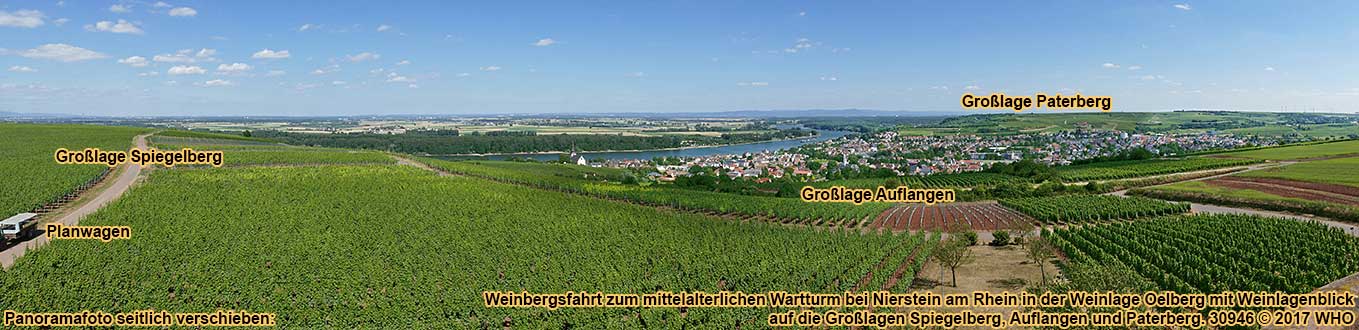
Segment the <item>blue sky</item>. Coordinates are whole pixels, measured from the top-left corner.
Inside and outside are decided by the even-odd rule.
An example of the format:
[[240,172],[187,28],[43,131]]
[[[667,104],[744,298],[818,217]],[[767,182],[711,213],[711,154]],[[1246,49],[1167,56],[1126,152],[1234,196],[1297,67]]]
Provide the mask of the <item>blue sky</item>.
[[0,1],[0,83],[0,111],[111,115],[260,115],[650,112],[851,108],[917,111],[956,111],[962,93],[1076,93],[1114,96],[1115,111],[1152,111],[1188,108],[1352,112],[1359,99],[1359,1],[1052,1],[928,1],[539,1],[69,1]]

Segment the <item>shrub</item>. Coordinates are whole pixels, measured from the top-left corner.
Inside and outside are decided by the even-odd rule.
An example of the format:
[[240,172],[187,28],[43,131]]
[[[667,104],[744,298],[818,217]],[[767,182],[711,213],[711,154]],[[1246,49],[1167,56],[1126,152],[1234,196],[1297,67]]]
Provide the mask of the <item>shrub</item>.
[[1004,246],[1010,244],[1010,236],[1008,231],[1002,230],[998,230],[993,233],[994,239],[988,245],[995,246]]

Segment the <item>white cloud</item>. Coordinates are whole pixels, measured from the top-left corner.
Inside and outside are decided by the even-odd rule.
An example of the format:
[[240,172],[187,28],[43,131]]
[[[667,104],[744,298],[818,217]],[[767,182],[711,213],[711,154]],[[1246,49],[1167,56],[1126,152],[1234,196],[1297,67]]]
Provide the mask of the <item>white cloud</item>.
[[35,28],[43,25],[45,16],[42,12],[35,10],[18,10],[12,13],[6,11],[0,10],[0,26],[5,27]]
[[770,84],[767,82],[740,82],[736,84],[739,86],[762,87],[767,86]]
[[1275,68],[1271,67],[1265,67],[1264,70],[1267,71],[1275,71]]
[[929,88],[932,90],[949,90],[949,87],[940,85],[936,86],[933,86]]
[[348,83],[345,81],[332,81],[331,84],[336,86],[345,85]]
[[14,54],[24,57],[30,58],[52,60],[63,62],[71,62],[98,59],[106,58],[108,56],[101,53],[79,47],[66,44],[45,44],[35,48],[16,52]]
[[175,66],[167,70],[167,74],[174,75],[205,74],[206,70],[198,66]]
[[190,49],[182,49],[173,54],[161,54],[153,56],[152,60],[156,62],[175,63],[194,63],[200,61],[212,62],[218,59],[211,57],[216,54],[216,49],[210,49],[204,48],[197,51]]
[[407,86],[408,88],[417,89],[419,88],[419,85],[415,84],[408,84]]
[[378,32],[384,32],[388,31],[392,29],[392,26],[384,24],[380,25],[376,28],[377,33]]
[[161,54],[153,56],[153,61],[157,62],[176,63],[191,63],[197,61],[193,58],[188,56],[176,54]]
[[1192,10],[1192,7],[1188,4],[1182,3],[1180,4],[1176,4],[1172,6],[1175,8],[1180,9],[1186,11]]
[[639,72],[634,72],[630,73],[627,75],[628,77],[639,78],[646,77],[646,73],[644,72]]
[[398,62],[395,64],[399,66],[407,65],[411,64],[411,61],[407,60],[403,60]]
[[1110,69],[1116,69],[1120,67],[1118,64],[1110,63],[1104,63],[1101,65],[1103,68]]
[[544,39],[540,39],[534,43],[534,46],[540,46],[538,47],[548,46],[552,45],[556,43],[556,41],[550,38],[542,38]]
[[1137,78],[1148,81],[1157,80],[1163,80],[1165,76],[1159,75],[1144,75]]
[[488,66],[480,68],[481,71],[498,71],[502,69],[502,67],[492,65],[494,66]]
[[340,71],[339,65],[331,65],[326,67],[316,69],[310,73],[316,75],[321,75],[328,74],[334,72]]
[[311,24],[307,23],[309,24],[304,24],[297,29],[297,31],[302,32],[319,28],[321,26]]
[[838,78],[833,76],[822,76],[824,77],[819,77],[819,80],[826,81],[838,81]]
[[171,10],[167,13],[171,16],[184,17],[191,17],[196,16],[198,12],[194,9],[190,7],[178,7]]
[[167,8],[173,6],[163,1],[159,1],[154,4],[153,3],[153,7],[158,8]]
[[129,65],[133,67],[144,67],[150,65],[147,59],[143,57],[139,56],[132,56],[123,59],[119,59],[117,62],[121,64],[125,64]]
[[106,21],[100,21],[92,25],[86,25],[84,29],[91,31],[107,32],[125,34],[142,34],[145,32],[137,25],[139,24],[120,19],[116,22]]
[[1143,68],[1139,65],[1131,65],[1133,66],[1129,66],[1127,69],[1131,71],[1134,71],[1142,69]]
[[216,87],[233,86],[236,84],[228,80],[214,79],[215,80],[210,80],[202,83],[201,86],[208,87]]
[[375,60],[380,58],[379,54],[367,52],[363,52],[358,54],[352,55],[347,55],[348,60],[352,62],[358,62],[371,60]]
[[963,88],[964,90],[973,91],[979,90],[981,89],[979,86],[975,85],[968,85]]
[[266,77],[281,76],[286,74],[286,71],[278,70],[271,70],[265,74]]
[[67,18],[59,18],[52,21],[55,25],[59,26],[63,26],[71,20]]
[[27,66],[21,66],[15,65],[17,66],[12,66],[8,68],[8,71],[13,72],[25,72],[23,73],[37,72],[37,70]]
[[455,76],[460,77],[467,77],[471,75],[472,74],[468,73],[464,72],[465,73],[459,73]]
[[108,10],[115,13],[127,13],[131,11],[131,6],[129,5],[115,4],[109,7]]
[[229,64],[220,64],[215,71],[227,73],[242,72],[251,70],[253,67],[247,64],[241,63],[233,63]]
[[283,50],[275,51],[267,48],[253,54],[251,58],[260,59],[281,59],[290,57],[290,52],[287,50]]
[[389,75],[387,82],[396,83],[410,83],[415,81],[405,76],[395,75],[395,73],[391,74],[393,75]]
[[807,12],[806,11],[802,11],[798,13],[798,16],[806,16],[807,14]]
[[139,77],[149,77],[158,76],[160,72],[152,71],[148,72],[137,73]]

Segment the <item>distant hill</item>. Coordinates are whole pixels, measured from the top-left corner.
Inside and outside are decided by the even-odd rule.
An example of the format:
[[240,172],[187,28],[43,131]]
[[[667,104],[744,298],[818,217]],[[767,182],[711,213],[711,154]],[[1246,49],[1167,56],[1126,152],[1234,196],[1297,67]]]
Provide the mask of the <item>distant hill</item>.
[[563,114],[542,114],[536,115],[545,117],[562,116],[631,117],[641,117],[646,118],[657,117],[680,118],[798,118],[821,117],[901,117],[954,116],[966,114],[961,111],[896,111],[861,109],[803,109],[801,110],[744,110],[705,112],[638,112],[616,113]]

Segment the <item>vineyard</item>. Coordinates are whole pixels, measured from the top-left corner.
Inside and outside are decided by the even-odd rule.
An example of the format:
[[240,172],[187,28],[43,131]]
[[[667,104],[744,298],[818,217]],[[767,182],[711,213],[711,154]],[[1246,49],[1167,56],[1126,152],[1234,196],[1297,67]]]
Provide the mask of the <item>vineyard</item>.
[[[984,185],[997,185],[1007,183],[1031,183],[1029,179],[1015,176],[993,173],[972,172],[970,173],[946,174],[939,174],[924,176],[909,175],[891,178],[897,180],[899,184],[913,188],[969,188]],[[844,187],[870,189],[886,185],[888,178],[867,178],[865,179],[857,179],[835,180],[813,183],[812,185],[822,189],[832,186],[846,186]]]
[[172,137],[196,139],[207,139],[220,141],[225,140],[235,141],[239,143],[254,143],[277,144],[277,142],[269,139],[250,137],[233,134],[219,133],[199,131],[192,131],[168,129],[160,131],[155,136],[166,138]]
[[1173,203],[1137,196],[1123,197],[1104,195],[1064,195],[1060,196],[1001,199],[1000,204],[1028,215],[1046,224],[1069,224],[1120,219],[1132,219],[1144,217],[1184,213],[1189,212],[1190,207],[1189,203]]
[[125,150],[131,146],[133,137],[148,130],[135,128],[80,125],[52,125],[0,124],[0,136],[4,137],[0,144],[0,173],[4,173],[0,180],[0,219],[21,212],[27,212],[69,193],[96,177],[109,167],[104,165],[62,165],[54,162],[53,153],[57,148],[78,149],[94,147],[106,150]]
[[1185,293],[1213,293],[1239,290],[1299,293],[1308,292],[1359,270],[1359,240],[1338,229],[1317,223],[1243,215],[1196,215],[1164,217],[1146,221],[1087,226],[1076,229],[1060,228],[1043,233],[1065,254],[1069,263],[1097,263],[1109,265],[1126,265],[1161,289]]
[[1205,170],[1228,167],[1247,165],[1260,162],[1257,160],[1237,159],[1201,158],[1188,158],[1184,159],[1142,160],[1109,162],[1061,167],[1057,167],[1058,173],[1064,180],[1072,182],[1121,179]]
[[[324,165],[347,164],[395,164],[395,159],[381,152],[330,148],[299,147],[278,145],[264,145],[246,140],[170,137],[160,137],[158,132],[151,140],[157,143],[153,147],[164,150],[175,150],[183,148],[193,148],[197,150],[216,150],[224,152],[224,166],[273,165]],[[179,142],[174,145],[168,142]]]
[[[422,159],[429,165],[449,172],[547,189],[644,204],[718,215],[733,214],[745,217],[760,217],[767,221],[848,227],[856,227],[890,207],[889,203],[866,203],[859,205],[844,203],[806,203],[798,199],[740,195],[665,187],[628,185],[584,179],[585,173],[566,174],[574,170],[561,168],[553,170],[554,167],[567,167],[571,166],[499,162],[455,162],[427,159]],[[531,171],[523,166],[546,169],[544,171]]]
[[994,202],[980,202],[978,203],[952,203],[931,205],[915,204],[905,204],[894,207],[883,212],[870,224],[869,228],[877,229],[904,230],[931,230],[936,231],[948,229],[955,224],[963,224],[972,230],[991,230],[1015,228],[1017,223],[1033,222],[1033,218],[1002,206]]
[[740,223],[464,177],[443,177],[410,166],[320,166],[316,167],[261,167],[154,171],[144,184],[81,222],[85,225],[128,225],[136,230],[136,239],[109,242],[62,240],[27,255],[0,277],[0,299],[7,309],[38,311],[98,310],[120,312],[152,308],[186,312],[238,309],[276,313],[283,327],[400,328],[415,323],[434,328],[559,328],[586,325],[609,328],[760,327],[771,310],[755,309],[631,309],[487,309],[480,300],[481,290],[526,290],[536,292],[592,291],[642,293],[660,290],[761,292],[773,290],[831,292],[858,287],[903,290],[928,256],[931,235],[864,234],[857,230],[811,230],[753,223]]

